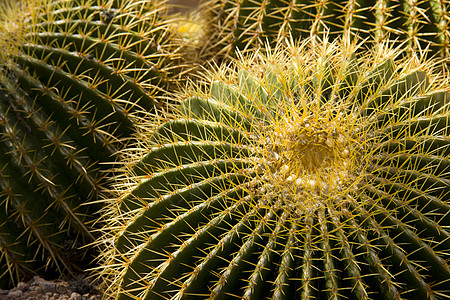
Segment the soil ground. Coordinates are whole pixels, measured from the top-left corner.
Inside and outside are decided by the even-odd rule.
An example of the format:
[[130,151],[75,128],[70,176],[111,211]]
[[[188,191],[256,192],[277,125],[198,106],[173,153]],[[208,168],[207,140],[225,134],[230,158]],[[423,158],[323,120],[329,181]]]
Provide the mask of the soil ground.
[[36,276],[28,282],[19,282],[17,286],[10,290],[0,290],[0,300],[98,300],[102,299],[102,295],[90,284],[85,280],[81,278],[71,282],[62,281],[58,280],[54,281],[48,281],[40,277]]

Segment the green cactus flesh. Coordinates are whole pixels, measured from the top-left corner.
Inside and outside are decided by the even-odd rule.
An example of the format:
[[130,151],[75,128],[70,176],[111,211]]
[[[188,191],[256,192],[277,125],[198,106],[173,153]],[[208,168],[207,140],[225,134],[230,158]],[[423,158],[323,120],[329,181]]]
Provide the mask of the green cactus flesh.
[[112,246],[103,253],[110,295],[122,299],[411,299],[437,299],[449,294],[450,271],[448,263],[450,244],[449,226],[450,190],[449,88],[423,66],[410,60],[395,64],[390,51],[360,57],[345,45],[325,42],[320,46],[307,44],[267,55],[255,54],[251,62],[232,67],[221,73],[224,80],[212,80],[209,92],[187,97],[181,102],[180,117],[165,122],[153,132],[147,152],[131,169],[132,178],[124,181],[126,191],[111,206],[107,232],[116,227],[115,233],[101,243]]
[[[31,6],[22,23],[22,28],[9,37],[2,35],[2,49],[16,49],[2,55],[0,93],[0,287],[36,273],[43,274],[56,270],[65,274],[84,269],[80,261],[85,251],[76,248],[93,240],[91,224],[100,205],[98,195],[105,190],[105,174],[116,158],[117,152],[134,133],[142,116],[158,107],[158,99],[169,84],[167,70],[170,58],[165,52],[170,42],[167,27],[158,16],[159,6],[157,2],[63,0],[38,2],[37,6]],[[16,13],[9,22],[10,27],[22,20]]]
[[247,49],[257,46],[264,46],[268,41],[272,46],[281,38],[291,36],[295,39],[313,36],[321,36],[325,31],[334,37],[340,34],[351,35],[357,35],[363,38],[371,37],[378,42],[388,40],[403,42],[412,51],[425,50],[428,46],[431,53],[446,58],[450,57],[450,42],[449,21],[450,7],[448,1],[444,0],[418,1],[413,0],[341,1],[323,0],[319,1],[291,0],[267,0],[263,1],[249,0],[205,0],[204,6],[211,18],[211,38],[219,45],[212,44],[224,53],[233,53],[234,48]]

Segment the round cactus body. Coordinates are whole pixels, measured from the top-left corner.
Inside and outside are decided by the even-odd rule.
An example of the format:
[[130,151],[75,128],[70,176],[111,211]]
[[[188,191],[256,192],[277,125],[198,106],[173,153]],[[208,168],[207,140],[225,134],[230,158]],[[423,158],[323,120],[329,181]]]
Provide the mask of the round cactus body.
[[0,287],[8,286],[12,281],[23,280],[33,274],[44,274],[55,271],[67,274],[83,270],[83,257],[87,249],[79,247],[94,240],[91,223],[97,218],[95,214],[101,204],[97,196],[105,190],[105,173],[116,159],[117,152],[135,132],[142,117],[160,107],[162,91],[170,88],[170,72],[172,55],[167,54],[172,42],[167,23],[159,15],[163,1],[100,1],[80,0],[30,1],[4,8],[9,15],[1,15],[1,46],[2,51],[0,85]]
[[179,118],[165,122],[153,132],[146,154],[134,164],[123,194],[111,204],[107,232],[116,227],[115,233],[101,243],[111,246],[104,253],[104,274],[109,281],[109,294],[120,299],[410,299],[437,299],[446,294],[450,278],[449,259],[450,189],[449,88],[430,76],[424,65],[416,65],[412,59],[396,64],[388,50],[361,57],[353,55],[348,45],[326,42],[310,47],[308,43],[269,55],[255,54],[249,62],[223,72],[221,78],[210,83],[208,92],[187,97],[181,104]]
[[291,36],[295,39],[313,36],[321,36],[326,33],[333,37],[342,34],[352,36],[357,35],[362,38],[371,38],[378,42],[390,40],[402,43],[411,51],[421,51],[428,49],[431,54],[444,58],[450,57],[450,42],[449,21],[450,7],[448,1],[383,0],[373,1],[357,1],[351,0],[343,1],[323,0],[319,1],[279,0],[267,0],[263,1],[247,0],[204,0],[204,7],[211,19],[211,38],[214,42],[211,45],[215,51],[225,54],[233,53],[236,48],[242,50],[257,47],[263,47],[267,44],[274,45],[282,38]]

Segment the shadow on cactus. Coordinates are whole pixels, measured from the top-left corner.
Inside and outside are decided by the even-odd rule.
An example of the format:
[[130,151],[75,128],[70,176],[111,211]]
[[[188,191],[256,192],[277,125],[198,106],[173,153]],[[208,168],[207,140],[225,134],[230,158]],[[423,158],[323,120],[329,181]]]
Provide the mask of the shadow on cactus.
[[450,242],[449,227],[450,191],[449,86],[431,71],[430,63],[418,63],[416,58],[393,62],[398,50],[381,45],[370,54],[354,55],[357,46],[342,42],[329,43],[325,40],[319,43],[309,41],[265,54],[258,53],[223,70],[207,84],[208,92],[192,91],[181,103],[178,117],[159,126],[148,139],[145,153],[130,169],[131,177],[124,179],[120,197],[110,203],[107,236],[99,242],[108,246],[103,253],[103,274],[109,285],[107,292],[112,297],[122,299],[410,299],[438,299],[447,296],[450,281],[449,256]]
[[116,152],[124,146],[139,126],[141,117],[164,106],[162,99],[163,91],[171,88],[173,78],[171,74],[173,56],[171,35],[167,23],[160,15],[164,1],[95,1],[83,0],[31,1],[5,6],[1,19],[1,48],[0,119],[0,287],[34,274],[69,274],[83,270],[89,249],[79,247],[94,240],[91,223],[98,217],[95,213],[101,205],[97,196],[105,191],[105,173],[116,158]]
[[377,42],[382,42],[389,39],[404,42],[408,52],[415,51],[422,51],[429,46],[430,53],[446,59],[450,58],[449,5],[444,1],[388,1],[384,0],[367,2],[355,1],[297,1],[291,0],[287,1],[271,0],[264,1],[242,0],[204,0],[203,8],[209,16],[211,24],[210,38],[213,42],[209,45],[217,52],[224,54],[234,54],[236,47],[241,50],[264,46],[267,40],[271,41],[272,45],[276,44],[277,40],[291,36],[295,39],[306,38],[313,36],[320,36],[327,31],[332,38],[341,34],[366,38],[370,37]]

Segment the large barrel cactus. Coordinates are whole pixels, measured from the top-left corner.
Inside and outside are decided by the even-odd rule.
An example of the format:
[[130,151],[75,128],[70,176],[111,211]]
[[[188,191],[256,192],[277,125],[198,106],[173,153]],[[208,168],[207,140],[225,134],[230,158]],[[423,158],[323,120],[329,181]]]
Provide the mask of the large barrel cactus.
[[13,280],[24,280],[32,274],[46,274],[56,271],[66,275],[83,270],[85,264],[81,262],[89,248],[79,248],[94,240],[91,223],[97,218],[96,213],[101,204],[97,196],[105,190],[105,173],[116,159],[116,154],[135,132],[141,118],[147,113],[163,108],[162,91],[171,88],[171,62],[175,51],[169,51],[173,46],[167,23],[160,15],[164,1],[134,1],[128,0],[106,1],[76,0],[30,1],[4,6],[1,21],[0,45],[2,52],[0,82],[0,287],[8,286]]
[[449,86],[433,73],[427,64],[418,64],[416,58],[394,62],[391,49],[381,47],[372,53],[355,55],[355,47],[343,42],[328,43],[303,42],[300,46],[271,52],[266,55],[259,53],[224,70],[208,86],[209,91],[190,95],[182,101],[179,116],[160,125],[148,140],[148,151],[130,169],[131,177],[123,180],[123,193],[110,205],[108,233],[100,243],[110,246],[103,252],[104,274],[109,281],[109,295],[119,299],[414,299],[437,299],[447,295],[450,279],[449,257],[450,193],[450,93]]
[[450,57],[450,6],[448,1],[384,0],[371,1],[297,0],[204,0],[204,9],[208,12],[211,19],[211,38],[214,42],[210,46],[224,54],[233,53],[236,48],[242,50],[258,46],[275,45],[279,39],[290,35],[295,39],[321,35],[327,31],[332,37],[341,34],[366,38],[370,37],[378,42],[385,40],[396,40],[400,43],[404,43],[410,51],[423,51],[429,47],[431,54],[446,58]]

